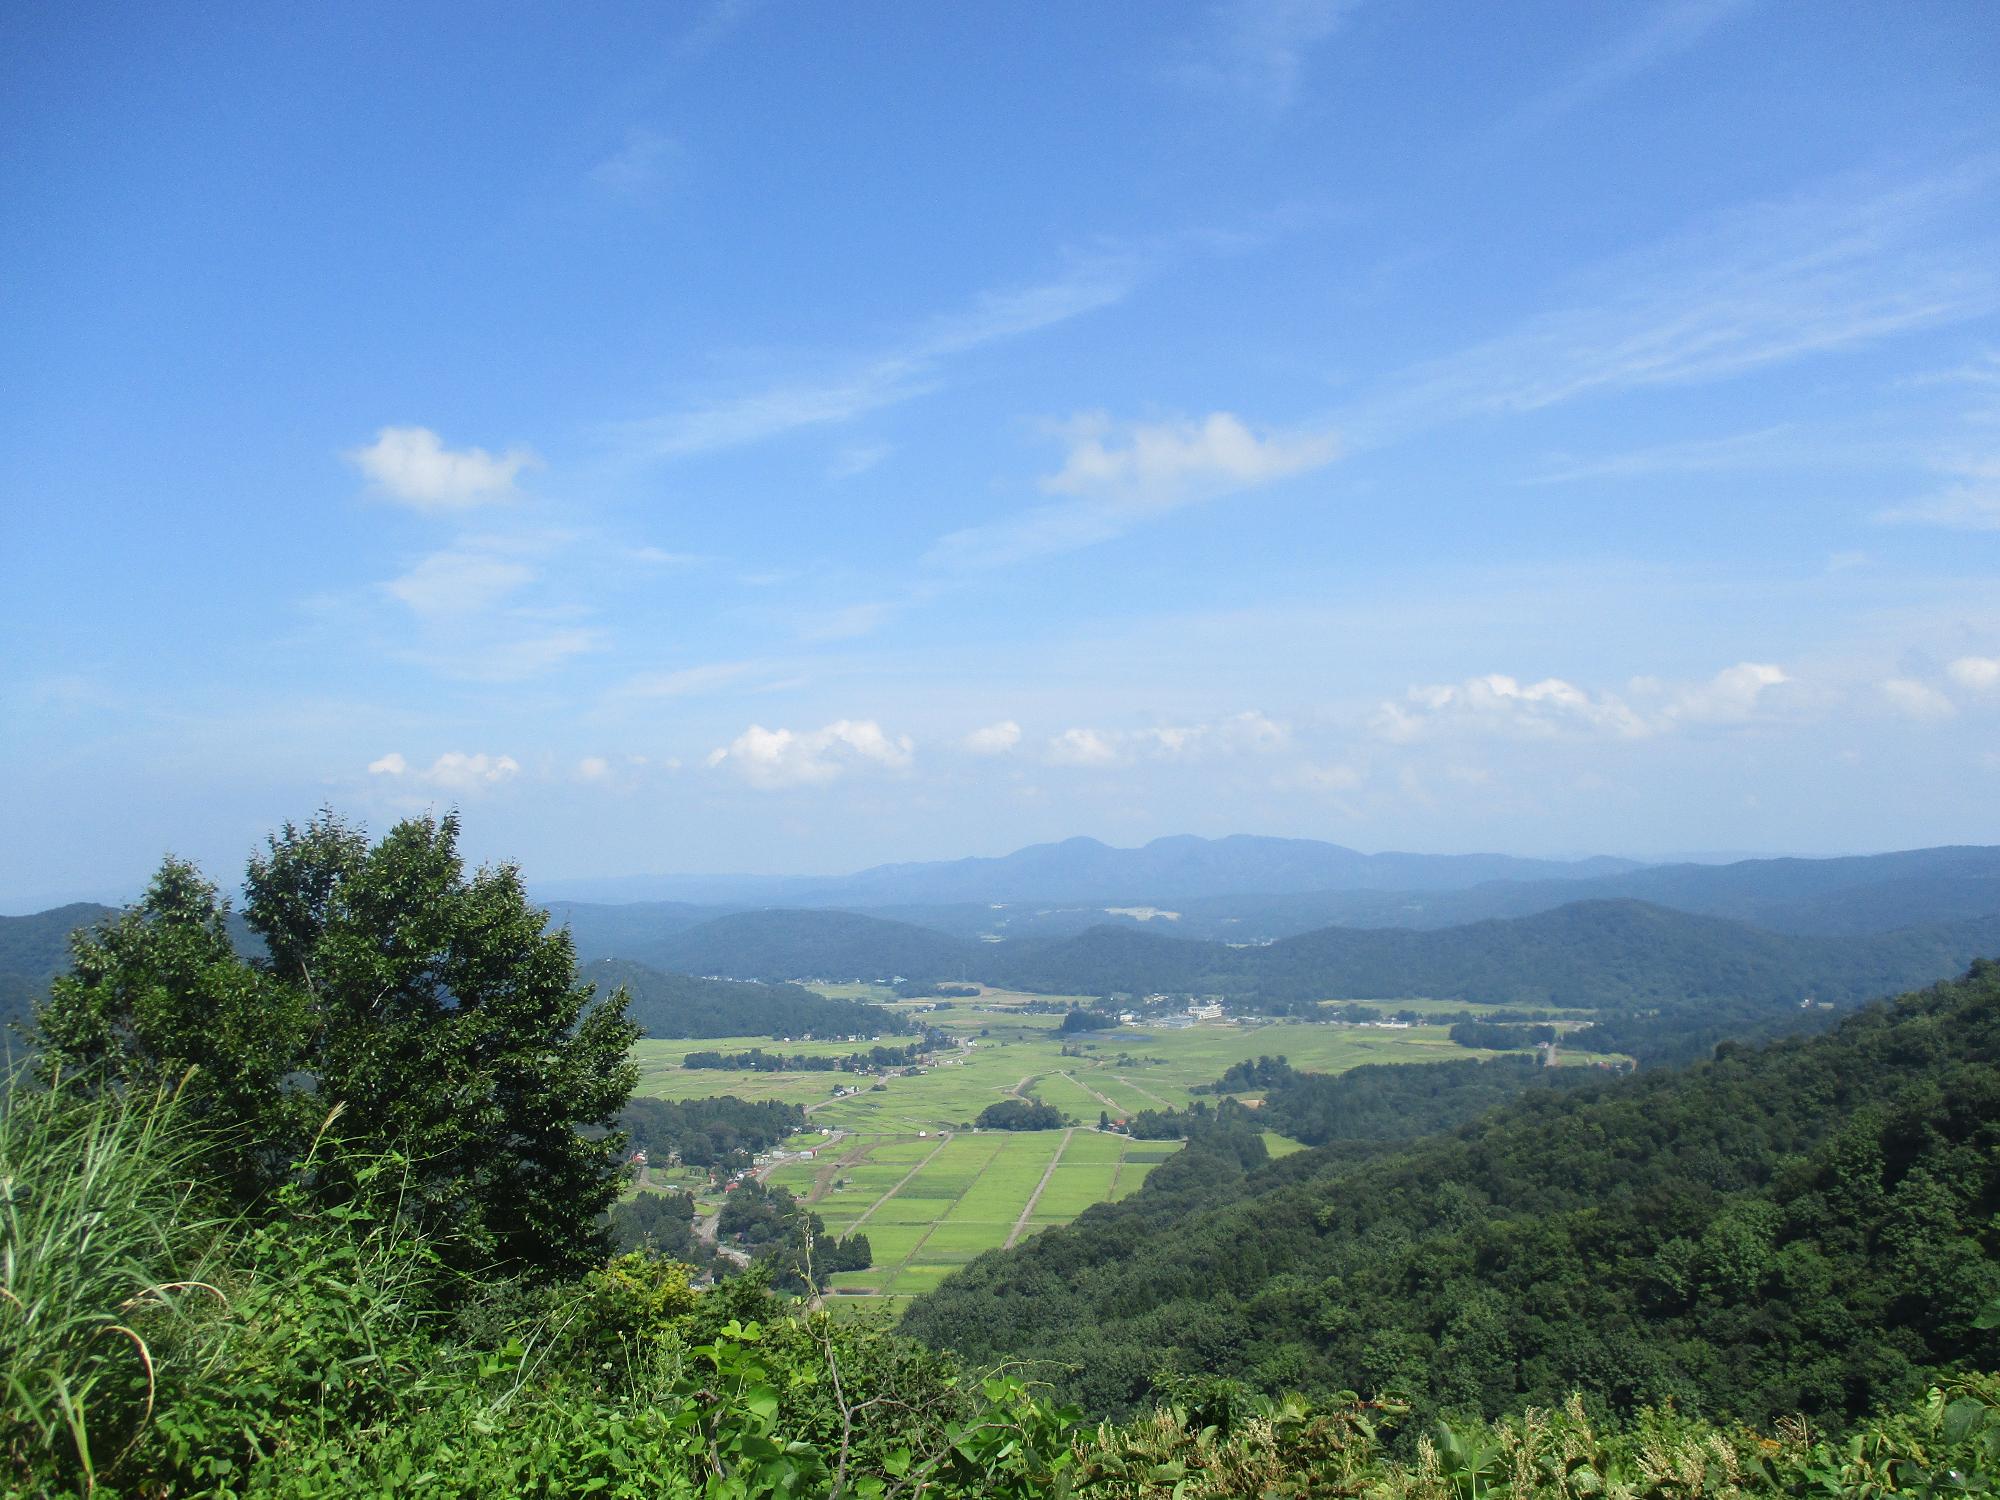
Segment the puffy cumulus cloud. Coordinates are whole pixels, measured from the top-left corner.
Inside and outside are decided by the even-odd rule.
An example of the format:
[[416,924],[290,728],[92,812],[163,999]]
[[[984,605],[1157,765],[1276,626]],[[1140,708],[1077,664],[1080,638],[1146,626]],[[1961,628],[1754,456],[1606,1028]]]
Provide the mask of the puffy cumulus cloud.
[[1412,686],[1403,702],[1383,702],[1371,720],[1371,729],[1383,739],[1401,744],[1439,733],[1464,733],[1528,739],[1585,736],[1636,739],[1686,726],[1748,723],[1767,707],[1765,694],[1792,680],[1776,665],[1747,662],[1728,667],[1706,680],[1675,685],[1652,678],[1635,678],[1630,686],[1636,704],[1614,693],[1592,691],[1555,677],[1528,684],[1503,674],[1490,674],[1454,684]]
[[1143,509],[1163,508],[1195,499],[1269,483],[1331,462],[1339,453],[1339,442],[1329,433],[1258,435],[1232,413],[1216,412],[1197,422],[1115,425],[1102,413],[1076,418],[1066,429],[1071,444],[1062,468],[1042,483],[1047,491],[1082,498],[1102,498]]
[[1383,702],[1369,721],[1373,732],[1389,742],[1406,743],[1439,732],[1486,733],[1528,738],[1546,738],[1579,733],[1637,737],[1649,732],[1645,719],[1613,695],[1595,695],[1562,679],[1550,678],[1527,684],[1505,674],[1490,674],[1458,683],[1411,686],[1403,702]]
[[1110,738],[1091,728],[1072,727],[1051,738],[1046,746],[1046,760],[1055,765],[1086,767],[1102,767],[1118,764],[1122,758],[1120,751]]
[[1722,670],[1706,682],[1687,685],[1676,690],[1662,712],[1668,720],[1689,723],[1730,723],[1746,721],[1758,712],[1767,691],[1792,681],[1777,665],[1746,662]]
[[423,510],[461,510],[500,500],[512,493],[517,475],[540,462],[530,450],[518,447],[496,456],[481,448],[447,449],[438,434],[426,427],[389,427],[380,428],[375,442],[345,455],[380,492],[393,499]]
[[575,772],[578,779],[586,781],[602,781],[611,775],[611,766],[606,758],[598,756],[589,756],[581,759],[576,763]]
[[1909,718],[1924,721],[1936,721],[1952,717],[1958,711],[1951,699],[1934,686],[1914,678],[1900,677],[1885,680],[1878,685],[1883,697],[1895,711]]
[[2000,658],[1986,658],[1969,656],[1953,660],[1946,670],[1955,683],[1972,692],[1988,692],[2000,687]]
[[1272,752],[1287,747],[1290,737],[1285,727],[1256,711],[1247,711],[1215,720],[1191,725],[1158,727],[1140,731],[1131,737],[1139,752],[1167,759],[1189,759],[1209,756]]
[[824,784],[853,769],[907,770],[914,761],[914,745],[908,736],[891,737],[874,721],[840,720],[813,731],[773,730],[754,724],[727,745],[715,748],[706,759],[708,767],[730,769],[752,785],[767,788]]
[[928,563],[953,568],[991,568],[1107,542],[1180,507],[1263,485],[1328,464],[1339,456],[1340,442],[1329,432],[1256,433],[1235,415],[1219,411],[1200,420],[1151,424],[1116,424],[1102,413],[1077,417],[1058,429],[1069,446],[1061,469],[1041,480],[1044,491],[1063,498],[942,537],[926,556]]
[[961,743],[965,750],[975,755],[994,756],[1006,754],[1018,745],[1022,737],[1021,725],[1011,720],[1003,720],[974,730],[965,736]]
[[1049,740],[1044,757],[1052,764],[1085,767],[1113,765],[1137,760],[1180,761],[1263,753],[1284,749],[1291,739],[1285,727],[1253,710],[1217,719],[1184,725],[1159,726],[1130,731],[1109,731],[1075,726]]
[[370,763],[367,769],[371,775],[410,779],[428,785],[454,791],[472,790],[505,782],[519,773],[521,766],[512,756],[481,753],[444,752],[427,769],[413,769],[401,753],[392,752]]

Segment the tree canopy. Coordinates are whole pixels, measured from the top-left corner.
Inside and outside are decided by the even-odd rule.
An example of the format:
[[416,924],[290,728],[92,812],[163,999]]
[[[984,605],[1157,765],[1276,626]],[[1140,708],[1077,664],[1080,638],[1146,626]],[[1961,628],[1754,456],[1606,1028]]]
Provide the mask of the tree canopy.
[[622,992],[595,1004],[592,986],[578,984],[570,939],[526,900],[517,868],[506,864],[465,873],[455,815],[404,820],[372,846],[364,831],[324,812],[301,828],[287,823],[249,864],[244,916],[267,953],[245,960],[228,941],[228,904],[191,864],[167,859],[139,904],[76,937],[74,973],[59,979],[38,1018],[43,1072],[106,1088],[184,1083],[187,1106],[228,1144],[232,1186],[245,1199],[269,1190],[327,1129],[358,1147],[396,1152],[409,1163],[397,1186],[405,1208],[426,1222],[450,1225],[455,1254],[467,1263],[550,1272],[589,1265],[603,1252],[600,1218],[617,1193],[621,1139],[612,1127],[637,1078],[626,1055],[635,1036]]

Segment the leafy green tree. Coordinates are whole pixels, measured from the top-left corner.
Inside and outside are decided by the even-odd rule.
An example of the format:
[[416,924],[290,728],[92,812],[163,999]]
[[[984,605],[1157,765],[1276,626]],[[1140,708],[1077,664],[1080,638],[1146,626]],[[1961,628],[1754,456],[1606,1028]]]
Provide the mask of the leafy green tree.
[[302,828],[287,824],[250,863],[244,917],[267,954],[245,961],[229,945],[226,904],[190,865],[168,859],[141,904],[77,939],[75,974],[58,981],[39,1019],[45,1072],[73,1072],[111,1087],[187,1079],[188,1103],[231,1142],[234,1185],[247,1198],[271,1187],[338,1106],[338,1134],[409,1159],[403,1204],[424,1222],[446,1230],[460,1262],[556,1273],[593,1264],[603,1252],[602,1214],[617,1195],[623,1138],[612,1127],[636,1080],[622,990],[601,1002],[577,980],[571,940],[528,902],[513,865],[464,872],[456,815],[402,821],[373,847],[362,830],[324,812]]

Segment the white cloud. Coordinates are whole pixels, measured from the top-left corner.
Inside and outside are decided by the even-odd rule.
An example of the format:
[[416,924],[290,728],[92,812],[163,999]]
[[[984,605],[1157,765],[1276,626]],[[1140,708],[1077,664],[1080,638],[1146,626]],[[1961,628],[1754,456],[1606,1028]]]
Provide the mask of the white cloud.
[[1933,525],[1952,529],[1991,531],[2000,530],[2000,456],[1956,457],[1940,461],[1935,467],[1954,481],[1927,498],[1879,512],[1875,519],[1885,523]]
[[1453,684],[1411,686],[1403,702],[1383,702],[1369,722],[1374,733],[1390,742],[1405,743],[1438,733],[1465,732],[1525,738],[1548,738],[1577,733],[1638,737],[1649,733],[1645,719],[1613,695],[1595,695],[1562,679],[1549,678],[1527,685],[1505,674],[1490,674]]
[[624,146],[592,167],[589,175],[593,184],[609,193],[631,199],[648,197],[671,177],[682,156],[682,147],[672,138],[642,127],[628,129]]
[[1185,726],[1156,727],[1138,732],[1133,738],[1142,750],[1162,759],[1188,759],[1223,754],[1266,753],[1282,749],[1290,742],[1286,728],[1257,711],[1248,711],[1217,720]]
[[1935,721],[1953,717],[1958,710],[1949,698],[1933,686],[1912,678],[1891,678],[1879,684],[1883,696],[1897,712],[1916,720]]
[[857,639],[873,633],[895,614],[895,606],[886,602],[866,602],[840,608],[811,617],[802,625],[800,636],[803,641],[817,642]]
[[1047,746],[1046,757],[1053,764],[1069,766],[1098,767],[1117,764],[1121,758],[1120,752],[1107,737],[1092,728],[1072,727],[1051,738]]
[[452,549],[431,554],[403,575],[381,585],[383,590],[422,616],[471,614],[486,610],[538,576],[535,570],[523,563],[483,552]]
[[1329,433],[1256,435],[1232,412],[1215,412],[1198,421],[1116,426],[1104,414],[1088,414],[1069,423],[1070,449],[1061,470],[1044,481],[1043,487],[1052,492],[1086,498],[1100,498],[1144,510],[1168,508],[1196,499],[1265,484],[1326,464],[1338,456],[1339,442]]
[[1231,94],[1275,110],[1285,107],[1296,98],[1310,52],[1334,33],[1358,5],[1360,0],[1228,0],[1213,10],[1209,26],[1190,48],[1190,57],[1173,71],[1181,81],[1210,92]]
[[1136,760],[1167,762],[1207,760],[1227,756],[1263,754],[1282,750],[1291,743],[1287,729],[1258,711],[1247,711],[1217,719],[1182,725],[1155,726],[1123,732],[1075,726],[1047,741],[1045,760],[1056,765],[1090,767],[1129,763]]
[[1728,667],[1707,680],[1675,686],[1649,678],[1635,678],[1630,686],[1637,705],[1614,693],[1594,692],[1557,677],[1526,684],[1505,674],[1490,674],[1458,683],[1412,686],[1402,702],[1383,702],[1370,721],[1377,736],[1400,744],[1448,732],[1533,740],[1593,734],[1633,740],[1687,726],[1740,724],[1752,720],[1765,705],[1765,693],[1792,680],[1776,665],[1747,662]]
[[1137,269],[1124,258],[1105,258],[1085,264],[1050,282],[1008,292],[986,294],[961,311],[934,321],[902,344],[849,367],[819,377],[777,383],[762,389],[703,403],[656,418],[625,424],[615,431],[625,444],[651,457],[679,458],[751,444],[809,427],[844,423],[868,412],[892,406],[935,389],[950,358],[1048,328],[1121,300],[1134,282]]
[[965,736],[962,742],[963,748],[972,754],[990,756],[1005,754],[1014,749],[1023,736],[1020,724],[1011,720],[1003,720],[974,730]]
[[764,670],[767,664],[753,660],[710,663],[669,671],[640,674],[629,679],[616,690],[615,697],[672,698],[702,694],[738,681],[747,675]]
[[513,681],[544,674],[578,656],[604,647],[605,634],[592,628],[574,627],[487,641],[475,649],[449,660],[448,669],[460,676],[482,681]]
[[611,772],[610,764],[604,757],[590,756],[580,759],[576,766],[576,774],[580,779],[588,781],[598,781],[607,778]]
[[1676,4],[1638,11],[1642,22],[1563,84],[1531,102],[1500,129],[1500,139],[1510,143],[1609,92],[1634,77],[1695,45],[1720,21],[1744,7],[1745,0],[1685,0]]
[[1573,293],[1570,307],[1534,317],[1513,331],[1413,371],[1386,394],[1343,415],[1342,427],[1358,445],[1393,441],[1445,421],[1478,415],[1532,412],[1583,397],[1658,386],[1720,380],[1798,359],[1983,316],[2000,304],[2000,281],[1989,244],[1951,241],[1947,221],[1987,192],[1994,168],[1983,160],[1960,170],[1889,182],[1849,178],[1783,201],[1751,205],[1653,248],[1604,263]]
[[1792,681],[1777,665],[1747,662],[1724,669],[1707,682],[1685,686],[1675,693],[1662,711],[1667,720],[1691,723],[1743,723],[1755,714],[1766,691]]
[[369,774],[400,778],[406,776],[423,783],[449,790],[471,790],[498,784],[514,777],[522,768],[512,756],[450,752],[443,753],[425,770],[412,770],[402,754],[392,752],[368,765]]
[[889,457],[894,449],[885,444],[843,446],[834,456],[828,467],[828,477],[837,480],[852,478],[872,470]]
[[1949,676],[1962,687],[1975,692],[1986,692],[2000,687],[2000,658],[1985,658],[1968,656],[1951,661],[1947,669]]
[[705,760],[710,768],[729,768],[753,785],[766,788],[824,784],[853,769],[907,770],[914,760],[914,745],[907,736],[890,738],[875,721],[840,720],[814,731],[770,730],[754,723],[728,745],[714,749]]
[[1061,469],[1043,480],[1042,489],[1070,499],[945,536],[930,552],[927,561],[955,567],[994,567],[1113,539],[1138,524],[1179,507],[1266,485],[1324,466],[1339,456],[1340,442],[1330,431],[1258,434],[1233,413],[1215,412],[1197,421],[1115,424],[1103,413],[1079,415],[1060,429],[1070,445]]
[[1351,765],[1337,762],[1324,764],[1307,763],[1296,768],[1292,775],[1286,779],[1287,784],[1301,785],[1311,789],[1330,792],[1345,792],[1357,789],[1366,778],[1366,771]]
[[382,493],[420,509],[447,510],[463,509],[503,499],[513,492],[516,475],[539,462],[529,450],[517,447],[497,457],[480,448],[446,450],[437,432],[421,427],[383,427],[372,445],[349,451],[346,455]]

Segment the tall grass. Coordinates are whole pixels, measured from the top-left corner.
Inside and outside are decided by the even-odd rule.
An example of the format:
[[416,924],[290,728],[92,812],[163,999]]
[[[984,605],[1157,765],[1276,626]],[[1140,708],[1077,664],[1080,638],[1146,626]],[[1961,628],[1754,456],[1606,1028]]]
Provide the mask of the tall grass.
[[158,1398],[162,1367],[221,1300],[210,1273],[221,1222],[197,1189],[200,1139],[181,1121],[173,1093],[137,1092],[95,1100],[37,1086],[18,1068],[0,1080],[0,1463],[0,1479],[40,1489],[58,1477],[86,1492],[142,1436]]

